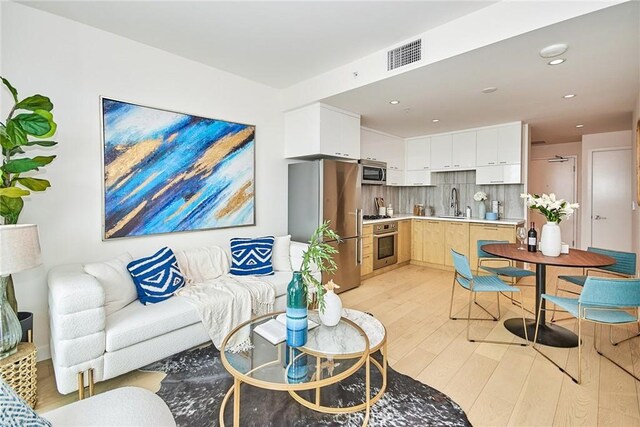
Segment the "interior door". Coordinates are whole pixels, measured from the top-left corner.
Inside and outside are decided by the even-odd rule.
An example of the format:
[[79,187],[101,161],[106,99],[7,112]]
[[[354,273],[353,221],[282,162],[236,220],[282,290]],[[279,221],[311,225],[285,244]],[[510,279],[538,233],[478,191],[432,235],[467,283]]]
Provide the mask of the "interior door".
[[632,247],[630,228],[632,223],[631,200],[632,195],[631,184],[631,175],[632,161],[631,150],[627,149],[617,150],[594,151],[592,159],[592,204],[591,217],[592,239],[591,246],[602,248],[625,251],[631,251]]
[[358,218],[358,214],[360,207],[360,169],[359,164],[340,161],[328,160],[323,160],[323,219],[330,221],[331,228],[336,231],[339,236],[343,238],[347,238],[357,236],[359,231]]
[[[575,158],[569,157],[562,161],[554,159],[542,159],[532,160],[529,165],[529,192],[532,194],[555,193],[557,197],[574,203],[577,199]],[[560,224],[563,241],[572,247],[576,247],[576,229],[577,225],[576,218],[576,213],[568,219],[563,220]],[[537,211],[530,211],[530,221],[535,221],[538,231],[547,220]]]

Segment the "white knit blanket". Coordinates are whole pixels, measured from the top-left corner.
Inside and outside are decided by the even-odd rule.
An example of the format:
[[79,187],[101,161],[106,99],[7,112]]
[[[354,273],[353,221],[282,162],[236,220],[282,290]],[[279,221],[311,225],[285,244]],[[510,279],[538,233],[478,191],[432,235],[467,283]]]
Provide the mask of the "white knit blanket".
[[[224,339],[237,325],[251,319],[252,314],[260,315],[272,312],[275,299],[275,289],[273,285],[254,277],[238,277],[225,275],[212,280],[200,283],[190,283],[176,293],[184,297],[196,307],[200,317],[214,345],[220,350]],[[227,344],[226,350],[235,352],[244,350],[250,346],[249,335],[249,328],[242,328]]]

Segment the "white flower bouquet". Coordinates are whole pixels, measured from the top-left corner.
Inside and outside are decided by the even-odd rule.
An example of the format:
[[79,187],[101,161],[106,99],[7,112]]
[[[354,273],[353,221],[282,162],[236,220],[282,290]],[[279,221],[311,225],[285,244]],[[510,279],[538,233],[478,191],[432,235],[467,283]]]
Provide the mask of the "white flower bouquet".
[[479,202],[487,199],[487,195],[486,193],[482,191],[479,191],[474,194],[474,200]]
[[560,223],[562,219],[570,217],[579,206],[579,203],[571,203],[563,199],[557,199],[555,193],[550,193],[549,195],[545,194],[539,195],[521,194],[521,198],[526,199],[526,202],[529,209],[537,210],[550,222]]

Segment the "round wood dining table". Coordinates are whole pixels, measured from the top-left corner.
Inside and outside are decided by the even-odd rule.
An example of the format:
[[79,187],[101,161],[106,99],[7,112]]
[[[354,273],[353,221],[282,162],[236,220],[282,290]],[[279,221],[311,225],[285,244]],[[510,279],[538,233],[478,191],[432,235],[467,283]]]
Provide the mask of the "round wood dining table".
[[[568,254],[562,254],[557,257],[548,257],[539,252],[530,252],[518,249],[519,245],[515,244],[488,244],[482,246],[482,250],[497,257],[534,264],[536,265],[536,307],[535,312],[536,317],[541,303],[544,309],[535,320],[526,320],[528,339],[532,342],[535,332],[536,323],[540,323],[537,342],[544,345],[555,347],[577,347],[579,338],[572,331],[557,325],[546,323],[545,314],[545,301],[540,296],[546,293],[546,266],[593,268],[608,266],[615,263],[614,258],[592,252],[575,249],[571,249]],[[524,327],[521,318],[506,319],[504,325],[512,333],[524,339],[525,338]]]

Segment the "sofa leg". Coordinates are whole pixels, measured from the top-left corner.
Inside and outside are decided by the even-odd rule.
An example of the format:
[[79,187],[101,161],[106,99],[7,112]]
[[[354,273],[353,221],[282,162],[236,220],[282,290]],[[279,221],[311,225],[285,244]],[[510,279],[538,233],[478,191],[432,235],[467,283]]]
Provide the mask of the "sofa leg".
[[[78,380],[78,400],[82,400],[85,398],[85,394],[84,377],[85,371],[81,372],[78,372],[77,376]],[[89,368],[86,372],[87,372],[88,387],[88,397],[94,396],[94,383],[93,368]]]

